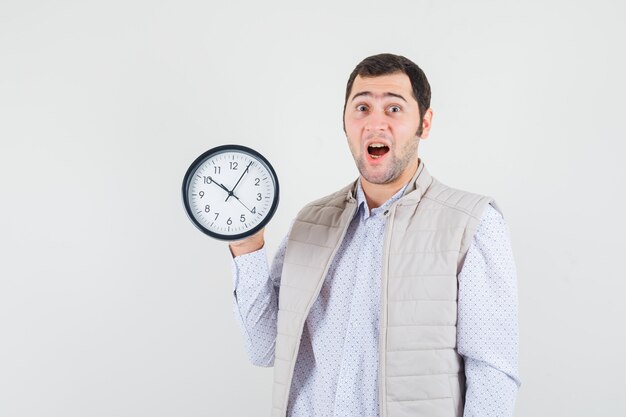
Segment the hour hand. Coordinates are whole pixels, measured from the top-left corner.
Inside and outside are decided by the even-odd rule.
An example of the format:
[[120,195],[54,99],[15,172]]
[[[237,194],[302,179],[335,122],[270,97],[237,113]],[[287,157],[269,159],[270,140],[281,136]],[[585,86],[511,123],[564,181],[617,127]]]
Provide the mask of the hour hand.
[[222,184],[214,181],[212,177],[208,176],[210,177],[208,177],[211,182],[211,183],[215,184],[219,187],[221,188],[229,194],[231,194],[231,192]]

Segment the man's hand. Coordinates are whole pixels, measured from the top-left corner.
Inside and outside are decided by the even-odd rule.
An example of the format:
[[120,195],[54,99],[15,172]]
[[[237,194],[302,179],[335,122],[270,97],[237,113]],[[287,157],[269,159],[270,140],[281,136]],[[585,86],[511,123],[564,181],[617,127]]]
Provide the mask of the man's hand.
[[256,251],[260,249],[264,246],[264,227],[256,233],[242,240],[236,241],[229,244],[229,247],[232,254],[235,257]]

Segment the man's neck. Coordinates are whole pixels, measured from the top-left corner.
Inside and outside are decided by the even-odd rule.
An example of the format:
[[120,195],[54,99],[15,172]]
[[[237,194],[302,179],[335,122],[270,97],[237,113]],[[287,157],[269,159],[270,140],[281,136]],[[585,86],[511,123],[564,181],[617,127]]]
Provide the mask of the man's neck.
[[401,189],[416,173],[418,166],[418,162],[408,167],[400,176],[390,183],[380,184],[371,183],[361,176],[360,178],[361,184],[367,204],[370,210],[381,206]]

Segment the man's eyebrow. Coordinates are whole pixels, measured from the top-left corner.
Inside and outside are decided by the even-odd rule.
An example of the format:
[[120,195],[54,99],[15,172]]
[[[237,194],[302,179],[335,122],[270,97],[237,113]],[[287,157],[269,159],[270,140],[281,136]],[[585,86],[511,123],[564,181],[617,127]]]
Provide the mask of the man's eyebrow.
[[[402,95],[390,92],[385,92],[384,94],[383,92],[383,97],[395,97],[407,102],[407,101]],[[372,96],[373,94],[369,91],[364,91],[356,94],[352,97],[351,101],[354,101],[357,97],[364,96]]]

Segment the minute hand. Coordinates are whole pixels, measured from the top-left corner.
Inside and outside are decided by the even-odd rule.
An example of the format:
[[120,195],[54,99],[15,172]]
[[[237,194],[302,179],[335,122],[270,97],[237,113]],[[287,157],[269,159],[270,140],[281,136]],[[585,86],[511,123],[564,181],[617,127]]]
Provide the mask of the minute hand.
[[241,180],[248,171],[250,166],[252,165],[253,161],[251,161],[247,166],[246,168],[233,188],[229,191],[229,195],[227,197],[225,201],[229,201],[227,200],[231,197],[229,196],[234,196],[234,191],[240,182]]

